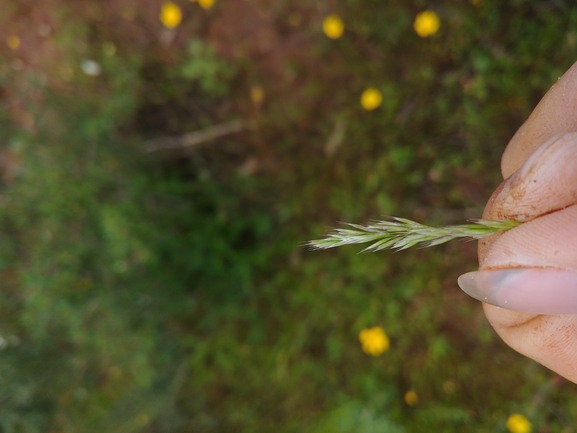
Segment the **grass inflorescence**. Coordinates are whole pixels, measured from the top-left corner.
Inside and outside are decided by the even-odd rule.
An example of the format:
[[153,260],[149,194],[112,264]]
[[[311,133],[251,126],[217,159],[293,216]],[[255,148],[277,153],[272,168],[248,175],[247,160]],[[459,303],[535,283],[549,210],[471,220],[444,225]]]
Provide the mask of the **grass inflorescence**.
[[459,238],[481,239],[496,233],[512,229],[522,223],[512,220],[497,221],[493,220],[472,220],[470,224],[454,225],[435,227],[425,225],[408,219],[397,217],[389,217],[388,220],[375,222],[368,225],[362,225],[345,223],[346,228],[338,228],[328,234],[325,238],[306,242],[305,246],[315,250],[332,248],[351,244],[372,243],[361,252],[374,252],[386,249],[402,250],[415,246],[428,247],[438,245]]

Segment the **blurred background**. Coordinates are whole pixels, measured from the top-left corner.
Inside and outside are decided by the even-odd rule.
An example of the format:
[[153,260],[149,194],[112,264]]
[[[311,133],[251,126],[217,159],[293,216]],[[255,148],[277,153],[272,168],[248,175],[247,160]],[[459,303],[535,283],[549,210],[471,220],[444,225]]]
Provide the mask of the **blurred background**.
[[460,223],[480,216],[485,202],[501,181],[499,163],[503,148],[546,91],[577,58],[577,6],[570,0],[290,0],[0,0],[0,432],[279,432],[386,433],[409,432],[576,432],[576,387],[504,346],[485,319],[479,304],[458,290],[456,277],[476,267],[476,242],[453,242],[440,247],[391,253],[360,254],[356,246],[314,253],[300,246],[343,221],[361,223],[392,214],[431,224]]

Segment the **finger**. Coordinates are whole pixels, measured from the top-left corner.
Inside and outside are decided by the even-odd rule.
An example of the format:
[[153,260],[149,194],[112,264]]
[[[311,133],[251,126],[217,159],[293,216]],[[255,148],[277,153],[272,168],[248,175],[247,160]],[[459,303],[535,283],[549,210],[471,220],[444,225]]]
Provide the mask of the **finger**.
[[481,271],[464,274],[458,280],[460,287],[471,296],[483,302],[513,310],[542,314],[560,314],[577,313],[577,251],[574,247],[577,243],[577,204],[563,210],[532,220],[505,233],[493,242],[489,253],[483,257],[480,264]]
[[577,133],[569,133],[559,138],[550,140],[531,154],[520,168],[502,184],[489,201],[482,217],[492,219],[513,219],[527,222],[509,231],[479,242],[479,258],[480,272],[470,273],[460,277],[458,281],[461,288],[475,298],[490,304],[513,310],[543,314],[556,314],[577,313],[577,249],[573,246],[577,245]]
[[506,310],[483,303],[484,310],[487,318],[495,330],[506,343],[515,350],[524,355],[531,358],[573,382],[577,383],[577,315],[535,315]]
[[577,133],[569,133],[553,138],[535,150],[525,161],[517,171],[502,184],[489,200],[489,205],[484,214],[492,219],[512,219],[524,222],[554,211],[565,208],[577,202]]
[[[560,314],[575,312],[575,280],[577,261],[577,204],[568,208],[534,219],[499,236],[480,258],[482,272],[498,272],[512,267],[526,274],[514,276],[510,287],[487,284],[481,289],[477,288],[477,299],[490,301],[507,309],[484,303],[483,307],[487,318],[498,334],[509,346],[577,384],[577,314]],[[548,314],[531,314],[512,311],[509,307],[531,312]],[[566,273],[559,277],[550,273]]]
[[577,204],[564,209],[532,220],[504,233],[493,243],[489,252],[480,258],[480,269],[487,270],[526,267],[552,267],[577,272],[577,214]]
[[[577,203],[577,133],[568,133],[556,139],[551,140],[543,145],[531,154],[520,168],[514,174],[504,181],[491,197],[483,214],[483,219],[512,219],[520,221],[530,221],[542,215],[551,213]],[[484,261],[492,249],[494,243],[501,235],[496,235],[479,242],[479,258],[481,267],[485,266]],[[526,229],[525,224],[519,227],[521,232]]]
[[536,107],[526,122],[521,127],[510,141],[503,155],[501,167],[504,178],[508,177],[520,167],[529,155],[543,143],[560,134],[577,131],[577,85],[577,62],[551,87],[551,88]]

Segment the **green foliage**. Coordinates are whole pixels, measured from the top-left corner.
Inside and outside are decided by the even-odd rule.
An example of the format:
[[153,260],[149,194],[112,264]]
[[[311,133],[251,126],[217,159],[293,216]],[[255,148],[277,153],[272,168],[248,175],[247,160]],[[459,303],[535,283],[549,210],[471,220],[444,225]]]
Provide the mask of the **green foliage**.
[[187,79],[198,81],[203,91],[212,95],[224,95],[229,89],[230,81],[234,76],[236,71],[234,65],[224,60],[218,56],[213,48],[205,43],[200,39],[195,38],[188,41],[187,56],[181,67],[182,76]]
[[377,416],[369,409],[365,408],[360,404],[356,402],[349,402],[345,406],[339,407],[327,414],[326,419],[313,428],[312,432],[316,432],[320,433],[324,432],[351,433],[402,433],[404,430],[384,416]]

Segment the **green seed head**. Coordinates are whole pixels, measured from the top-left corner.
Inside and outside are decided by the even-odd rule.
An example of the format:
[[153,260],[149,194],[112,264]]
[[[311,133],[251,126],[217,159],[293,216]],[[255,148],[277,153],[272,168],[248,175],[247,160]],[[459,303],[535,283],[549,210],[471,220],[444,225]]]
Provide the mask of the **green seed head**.
[[520,222],[511,220],[498,221],[490,220],[473,220],[470,224],[434,227],[424,225],[407,219],[392,216],[388,220],[375,222],[369,225],[345,224],[347,228],[338,228],[331,232],[324,238],[307,242],[305,246],[315,250],[326,249],[350,244],[371,243],[362,252],[373,252],[387,249],[402,250],[415,246],[428,247],[441,244],[457,238],[465,238],[480,239],[504,231],[511,229],[521,224]]

